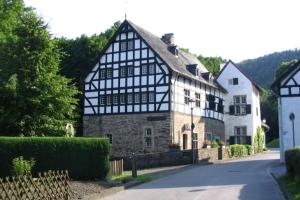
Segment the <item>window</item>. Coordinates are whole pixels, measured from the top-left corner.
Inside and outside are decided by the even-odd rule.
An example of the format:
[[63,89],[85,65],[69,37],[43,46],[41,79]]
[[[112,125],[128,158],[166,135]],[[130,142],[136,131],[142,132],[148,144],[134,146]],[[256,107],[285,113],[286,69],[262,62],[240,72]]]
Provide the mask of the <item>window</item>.
[[106,71],[107,70],[103,69],[101,70],[100,71],[100,79],[105,79],[106,75]]
[[107,69],[107,78],[112,78],[112,69]]
[[190,91],[186,89],[184,89],[184,104],[189,105],[190,97]]
[[113,104],[118,104],[118,95],[113,95]]
[[246,126],[241,126],[243,127],[234,127],[234,131],[235,141],[236,144],[245,144],[247,143],[246,139],[247,135],[247,130]]
[[149,64],[149,70],[148,68],[149,74],[154,74],[155,65],[153,64]]
[[212,141],[213,140],[213,136],[211,132],[207,132],[206,135],[206,140]]
[[193,144],[195,149],[198,149],[198,134],[197,133],[193,133],[194,137],[193,140]]
[[112,134],[105,134],[105,136],[109,139],[109,143],[112,144],[113,141]]
[[233,78],[233,85],[238,85],[238,78]]
[[140,67],[142,67],[141,73],[143,74],[147,74],[147,65],[144,64]]
[[200,107],[200,93],[195,93],[195,98],[196,98],[195,102],[195,106],[198,107]]
[[130,104],[133,102],[133,95],[132,94],[128,94],[127,99],[127,103]]
[[147,93],[142,93],[142,103],[147,103]]
[[105,96],[100,96],[100,105],[105,105]]
[[120,50],[122,51],[126,51],[127,42],[126,41],[122,41],[120,44]]
[[144,142],[145,148],[152,148],[152,129],[150,128],[145,128],[144,133]]
[[129,76],[133,76],[134,72],[134,68],[131,66],[129,66],[127,72],[128,77]]
[[135,98],[135,103],[139,103],[140,102],[140,98],[139,93],[135,93],[137,94],[134,94]]
[[120,70],[120,76],[122,77],[126,77],[127,73],[126,67],[121,67]]
[[124,94],[120,94],[120,104],[125,104],[125,95]]
[[154,92],[150,92],[148,98],[149,98],[149,102],[154,102]]
[[134,44],[133,40],[129,40],[127,43],[127,50],[133,50],[134,48]]
[[112,100],[111,102],[111,96],[109,94],[106,98],[106,103],[107,105],[111,105]]
[[246,109],[247,106],[246,97],[245,95],[241,96],[234,96],[234,114],[237,115],[243,115],[247,114]]

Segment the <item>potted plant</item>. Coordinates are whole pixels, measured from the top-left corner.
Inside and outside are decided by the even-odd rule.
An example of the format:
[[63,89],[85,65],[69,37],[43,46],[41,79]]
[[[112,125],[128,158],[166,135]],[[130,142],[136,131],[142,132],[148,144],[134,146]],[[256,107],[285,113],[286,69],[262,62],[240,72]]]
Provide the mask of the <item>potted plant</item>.
[[204,143],[203,147],[206,148],[211,148],[211,141],[207,140],[205,140]]

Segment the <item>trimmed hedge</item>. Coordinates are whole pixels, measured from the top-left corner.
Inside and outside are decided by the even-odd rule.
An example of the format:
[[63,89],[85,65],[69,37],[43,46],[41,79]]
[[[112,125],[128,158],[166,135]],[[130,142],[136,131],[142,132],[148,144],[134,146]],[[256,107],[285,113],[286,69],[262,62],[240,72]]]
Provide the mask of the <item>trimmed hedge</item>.
[[70,178],[81,179],[104,178],[108,172],[109,168],[109,159],[110,147],[108,139],[100,138],[76,138],[54,137],[0,137],[0,177],[8,176],[12,174],[12,160],[17,157],[22,156],[26,159],[35,159],[36,163],[32,170],[33,175],[35,175],[39,172],[43,172],[49,170],[68,170]]
[[243,157],[248,155],[252,155],[253,153],[253,147],[251,145],[247,145],[233,144],[235,145],[230,145],[229,147],[230,157]]
[[300,147],[295,147],[297,148],[292,148],[285,151],[285,157],[286,167],[288,175],[296,180],[300,181]]

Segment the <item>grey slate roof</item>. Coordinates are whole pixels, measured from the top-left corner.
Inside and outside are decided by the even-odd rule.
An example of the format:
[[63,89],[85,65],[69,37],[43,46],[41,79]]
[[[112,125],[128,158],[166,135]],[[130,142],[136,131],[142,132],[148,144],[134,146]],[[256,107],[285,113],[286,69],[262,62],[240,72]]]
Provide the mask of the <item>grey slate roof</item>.
[[190,72],[186,69],[186,65],[191,64],[196,64],[200,67],[200,72],[208,72],[206,68],[203,65],[197,58],[196,56],[186,52],[179,50],[178,55],[178,57],[174,56],[168,49],[168,45],[161,40],[160,38],[146,30],[142,28],[127,20],[124,22],[127,22],[147,43],[172,70],[178,73],[187,77],[204,83],[211,86],[220,88],[219,87],[216,83],[209,82],[204,79],[205,78],[195,76]]

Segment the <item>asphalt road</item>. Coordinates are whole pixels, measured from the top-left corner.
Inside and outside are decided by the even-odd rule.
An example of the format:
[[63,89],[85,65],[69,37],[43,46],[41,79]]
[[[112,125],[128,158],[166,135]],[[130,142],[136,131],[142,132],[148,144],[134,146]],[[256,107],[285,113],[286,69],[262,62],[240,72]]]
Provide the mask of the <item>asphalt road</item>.
[[283,198],[279,188],[269,172],[270,167],[278,163],[279,155],[279,151],[272,151],[267,153],[254,156],[241,160],[220,163],[211,165],[199,166],[154,181],[126,190],[105,198],[107,200],[180,200],[196,200],[200,199],[217,200],[233,199],[252,200],[278,200]]

